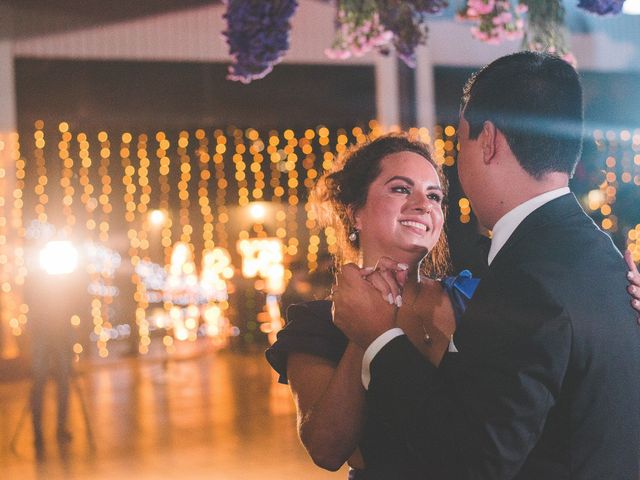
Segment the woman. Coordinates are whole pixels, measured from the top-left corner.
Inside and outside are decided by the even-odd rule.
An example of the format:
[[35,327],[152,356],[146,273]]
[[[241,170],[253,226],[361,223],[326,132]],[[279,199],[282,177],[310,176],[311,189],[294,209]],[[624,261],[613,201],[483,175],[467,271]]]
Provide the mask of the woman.
[[[315,192],[318,202],[328,208],[326,222],[336,228],[340,244],[337,266],[351,260],[364,267],[363,273],[388,302],[398,306],[398,324],[427,359],[435,365],[439,364],[466,304],[478,282],[467,272],[440,280],[432,280],[443,274],[447,258],[446,240],[442,230],[445,215],[443,201],[446,189],[439,170],[426,146],[401,135],[388,135],[356,148],[345,156],[343,167],[321,180]],[[368,408],[360,377],[363,351],[349,341],[331,322],[331,301],[325,300],[292,305],[287,312],[288,324],[278,335],[278,341],[267,352],[267,358],[281,376],[279,381],[290,385],[298,413],[298,428],[301,440],[316,464],[328,470],[336,470],[347,460],[351,468],[350,479],[401,479],[424,478],[425,473],[414,469],[401,438],[395,438]],[[399,271],[389,269],[388,257],[404,264]]]

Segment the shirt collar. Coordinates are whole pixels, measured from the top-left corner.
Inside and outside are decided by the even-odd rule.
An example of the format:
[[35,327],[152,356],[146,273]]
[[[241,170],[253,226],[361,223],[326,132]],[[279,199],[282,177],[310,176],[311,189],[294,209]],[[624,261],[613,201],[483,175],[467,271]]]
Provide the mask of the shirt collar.
[[492,231],[492,236],[491,245],[488,256],[488,264],[490,265],[495,257],[511,236],[515,230],[528,215],[545,204],[559,197],[570,193],[570,189],[567,186],[549,191],[525,201],[507,213],[497,221]]

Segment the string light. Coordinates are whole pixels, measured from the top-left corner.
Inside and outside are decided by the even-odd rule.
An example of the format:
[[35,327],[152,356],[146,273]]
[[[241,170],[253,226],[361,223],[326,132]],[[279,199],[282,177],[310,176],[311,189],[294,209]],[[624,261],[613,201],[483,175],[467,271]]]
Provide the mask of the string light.
[[[285,189],[280,185],[282,172],[281,171],[282,156],[283,152],[278,152],[278,145],[280,141],[275,135],[270,135],[269,144],[267,148],[267,154],[269,155],[270,177],[270,185],[272,193],[271,200],[275,207],[275,233],[276,237],[284,242],[289,234],[287,231],[287,206],[283,206],[282,199],[285,193]],[[288,130],[285,133],[285,139],[293,137],[292,131]],[[277,132],[270,132],[273,134],[277,134]]]
[[[218,221],[215,226],[216,234],[218,240],[217,244],[224,248],[228,248],[228,240],[226,226],[229,220],[229,216],[227,212],[226,202],[226,198],[228,182],[225,177],[224,153],[226,150],[226,138],[221,130],[215,130],[214,135],[216,141],[215,154],[213,155],[216,183],[216,198],[215,202]],[[242,136],[242,130],[236,130],[234,137]]]
[[204,130],[196,130],[195,135],[199,142],[198,151],[198,155],[200,171],[200,177],[198,191],[198,200],[203,222],[203,243],[205,251],[214,249],[214,217],[210,203],[208,186],[211,175],[210,166],[209,168],[211,158],[208,151],[208,139],[206,138]]
[[[139,133],[137,141],[137,150],[136,154],[139,164],[137,171],[138,183],[136,190],[139,194],[135,210],[139,215],[139,221],[140,227],[136,229],[135,223],[129,231],[130,244],[136,251],[131,260],[134,271],[141,261],[149,261],[148,253],[149,245],[148,238],[149,226],[147,212],[150,199],[150,188],[148,180],[148,168],[150,163],[148,156],[148,135]],[[151,341],[150,336],[150,326],[147,317],[147,311],[149,304],[145,283],[137,275],[133,277],[136,288],[134,299],[136,303],[135,314],[135,324],[137,328],[138,342],[138,352],[143,355],[148,354]]]
[[459,199],[458,203],[460,210],[460,222],[464,224],[469,223],[471,218],[471,207],[470,202],[467,198],[463,197]]
[[170,184],[169,180],[171,160],[166,154],[170,147],[170,144],[164,132],[160,131],[156,133],[156,140],[158,143],[158,148],[155,155],[159,159],[158,180],[160,192],[159,195],[159,208],[161,212],[165,213],[161,231],[161,244],[164,250],[164,263],[169,264],[172,247],[172,219],[168,212],[170,212],[169,196],[170,192]]
[[[133,136],[125,131],[118,142],[123,193],[123,213],[129,242],[128,255],[135,272],[133,276],[136,328],[140,353],[148,353],[151,342],[150,330],[153,325],[167,328],[162,342],[171,353],[176,339],[194,340],[198,335],[212,336],[214,344],[222,346],[230,334],[227,316],[228,300],[205,293],[215,284],[223,290],[218,280],[228,281],[206,258],[230,245],[230,221],[228,180],[233,181],[238,192],[237,205],[241,207],[270,202],[275,221],[257,218],[252,227],[238,233],[239,240],[278,240],[282,246],[279,270],[256,282],[256,286],[277,297],[292,274],[285,266],[297,259],[305,260],[310,271],[317,269],[319,256],[324,252],[335,253],[338,247],[336,231],[330,227],[321,230],[309,201],[309,191],[323,172],[333,169],[337,158],[345,154],[350,143],[362,143],[383,133],[382,126],[370,121],[367,131],[364,127],[331,130],[323,125],[296,133],[292,130],[272,131],[261,138],[258,130],[230,127],[226,133],[216,129],[210,138],[203,129],[179,132],[175,145],[176,157],[170,158],[172,143],[163,132],[157,132],[155,154],[151,154],[146,134],[138,135],[136,155],[132,154]],[[57,171],[45,157],[44,121],[37,121],[34,133],[34,169],[20,156],[18,138],[12,157],[15,161],[15,184],[11,199],[0,198],[0,264],[6,267],[0,280],[10,328],[16,335],[21,332],[28,314],[28,305],[11,304],[12,293],[26,273],[21,246],[7,251],[9,228],[24,236],[25,187],[35,201],[29,204],[40,221],[46,221],[58,211],[50,208],[51,202],[62,205],[63,223],[68,232],[83,224],[88,239],[99,240],[104,248],[116,238],[110,169],[112,142],[106,132],[99,132],[99,163],[93,163],[86,134],[77,133],[78,153],[77,161],[72,155],[70,127],[66,122],[60,122],[57,150],[61,164],[59,181],[50,182],[46,171]],[[584,204],[599,216],[602,227],[625,238],[636,261],[640,260],[640,224],[625,225],[616,207],[621,188],[637,188],[640,184],[640,130],[593,133],[600,140],[606,172],[603,184],[586,196]],[[163,272],[178,244],[178,237],[191,256],[182,265],[196,281],[195,295],[188,304],[174,303],[175,296],[163,297],[162,290],[150,290],[141,276],[145,265],[154,265]],[[92,280],[99,280],[101,290],[90,289],[94,295],[91,304],[95,339],[101,356],[108,355],[107,343],[117,329],[108,322],[114,287],[113,280],[92,266]],[[446,168],[455,164],[455,126],[446,125],[435,129],[411,128],[410,137],[433,144],[434,158]],[[256,322],[248,318],[243,336],[248,341],[261,333],[270,335],[276,330],[279,313],[274,310],[272,297]],[[160,238],[164,258],[156,265],[152,260],[151,194],[157,192],[159,218],[155,228],[162,226]],[[171,167],[180,168],[176,192],[179,203],[179,221],[171,221]],[[468,198],[457,199],[461,224],[470,222],[472,210]],[[245,291],[247,309],[257,307],[255,291]],[[155,313],[149,310],[150,304],[164,301],[165,312]],[[202,245],[192,233],[202,218]],[[0,183],[6,186],[7,173],[0,167]],[[157,173],[150,174],[151,156],[157,163]],[[73,349],[77,356],[85,350],[79,342]],[[189,188],[189,182],[197,178],[197,188]],[[200,214],[192,218],[195,211],[196,199]],[[0,153],[6,147],[0,137]],[[81,205],[85,208],[82,217],[77,207]],[[199,277],[195,265],[201,265]],[[198,174],[192,176],[196,163]],[[226,267],[232,273],[231,261]]]
[[46,163],[44,153],[45,142],[43,129],[45,123],[41,120],[36,120],[35,125],[36,129],[34,133],[35,144],[34,155],[36,163],[36,168],[38,179],[34,191],[38,199],[38,202],[35,207],[35,211],[38,220],[42,223],[47,223],[48,218],[46,212],[46,206],[48,202],[48,196],[45,192],[45,188],[48,182]]
[[[109,170],[111,157],[111,144],[107,132],[102,131],[98,133],[98,140],[100,143],[100,162],[98,171],[101,185],[101,192],[98,198],[101,212],[100,221],[98,225],[98,237],[101,242],[106,245],[109,240],[110,218],[113,208],[110,202],[110,196],[112,192],[111,178]],[[103,296],[95,296],[92,300],[92,306],[95,310],[94,319],[100,310],[100,323],[94,327],[94,331],[98,338],[97,341],[98,353],[100,357],[106,357],[110,354],[107,345],[110,339],[109,331],[112,327],[110,320],[111,305],[113,301],[113,296],[108,293]],[[112,281],[109,275],[103,271],[98,272],[101,285],[110,286]]]
[[76,218],[73,212],[73,199],[75,190],[72,184],[74,162],[69,153],[72,136],[69,130],[69,126],[67,122],[61,122],[58,127],[61,137],[60,141],[58,145],[59,151],[59,157],[62,162],[60,185],[63,194],[62,201],[63,215],[65,219],[65,231],[69,236],[76,222]]
[[[238,134],[234,135],[235,151],[232,158],[235,169],[235,179],[237,184],[238,198],[238,205],[242,207],[247,205],[249,202],[249,198],[248,183],[246,177],[246,164],[243,156],[246,151],[246,147],[244,143],[243,136]],[[251,147],[250,153],[254,154],[260,151],[257,146],[260,142],[254,142]]]
[[180,241],[187,244],[191,243],[191,235],[193,230],[190,221],[190,208],[189,183],[191,179],[191,169],[190,158],[188,154],[189,134],[187,131],[181,131],[179,135],[177,152],[180,159],[180,180],[178,184],[178,193],[180,204],[179,216],[181,229]]
[[[305,205],[306,218],[305,225],[309,233],[309,237],[306,252],[306,258],[308,270],[312,272],[317,269],[318,263],[317,245],[316,240],[319,242],[320,227],[318,225],[316,219],[316,214],[307,194],[307,201]],[[315,132],[309,129],[305,131],[304,137],[300,138],[298,142],[301,150],[305,156],[302,163],[304,171],[306,172],[304,184],[308,191],[312,189],[319,175],[319,173],[315,166],[317,158],[312,145],[312,140],[315,136]]]
[[[10,161],[0,167],[0,191],[10,193],[7,197],[0,196],[0,282],[0,300],[3,306],[0,316],[1,320],[0,327],[5,331],[10,331],[11,335],[3,337],[2,353],[5,358],[15,358],[19,353],[19,346],[15,338],[21,335],[27,320],[28,305],[22,303],[21,290],[27,272],[24,263],[24,251],[23,246],[24,230],[20,213],[23,207],[23,199],[22,194],[25,188],[26,162],[20,155],[19,146],[19,138],[17,133],[0,134],[0,156]],[[11,169],[12,163],[16,167]]]

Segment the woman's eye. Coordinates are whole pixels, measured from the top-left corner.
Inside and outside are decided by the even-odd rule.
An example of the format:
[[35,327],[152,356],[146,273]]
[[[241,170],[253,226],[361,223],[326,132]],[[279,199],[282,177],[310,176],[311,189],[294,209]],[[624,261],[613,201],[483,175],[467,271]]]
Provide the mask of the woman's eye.
[[436,201],[437,203],[441,203],[442,201],[442,196],[436,193],[432,193],[427,196],[430,200]]
[[392,192],[397,193],[409,194],[410,192],[409,188],[405,186],[395,186],[397,187],[392,187]]

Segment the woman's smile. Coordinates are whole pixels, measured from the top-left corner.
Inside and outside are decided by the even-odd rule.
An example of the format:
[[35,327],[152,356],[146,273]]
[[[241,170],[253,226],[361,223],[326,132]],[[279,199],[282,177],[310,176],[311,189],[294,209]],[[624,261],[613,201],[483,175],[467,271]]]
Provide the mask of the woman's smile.
[[408,228],[409,230],[421,235],[429,231],[430,229],[427,224],[419,221],[411,220],[400,220],[399,223],[403,226]]
[[386,156],[381,163],[381,172],[369,188],[365,205],[355,213],[355,225],[358,230],[366,264],[377,261],[381,256],[388,256],[404,263],[416,263],[434,247],[441,233],[444,217],[442,209],[443,193],[437,171],[424,157],[412,152],[399,152]]

